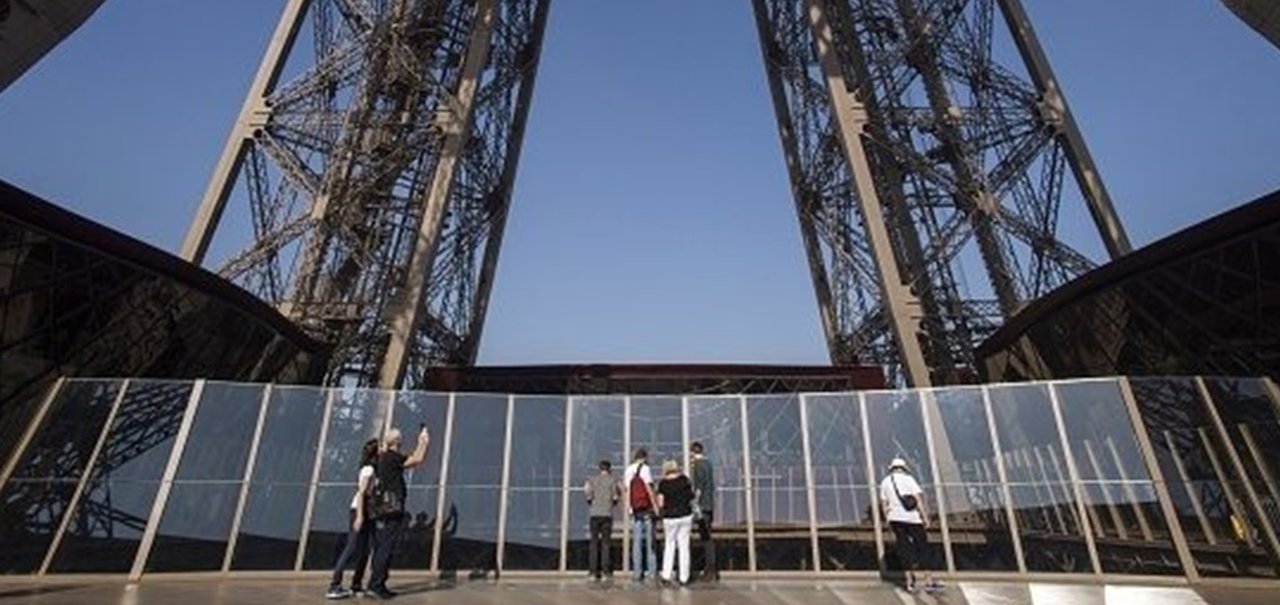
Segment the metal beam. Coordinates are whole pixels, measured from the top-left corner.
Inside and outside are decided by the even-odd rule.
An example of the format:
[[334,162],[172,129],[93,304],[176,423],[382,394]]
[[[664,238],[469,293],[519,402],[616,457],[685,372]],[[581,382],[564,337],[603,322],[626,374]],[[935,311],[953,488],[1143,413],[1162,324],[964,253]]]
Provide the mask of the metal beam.
[[265,103],[266,98],[275,88],[312,0],[287,0],[282,14],[228,139],[220,156],[192,223],[185,236],[180,252],[182,258],[196,265],[202,264],[240,171],[247,151],[252,142],[254,131],[265,123],[270,110]]
[[872,253],[876,262],[883,305],[887,310],[901,361],[911,387],[929,387],[932,382],[920,342],[919,301],[905,284],[893,250],[867,152],[862,138],[868,119],[866,108],[851,91],[839,62],[831,27],[824,12],[823,0],[808,0],[808,14],[837,127],[837,136],[852,175],[859,209]]
[[1115,259],[1132,251],[1132,246],[1103,182],[1096,164],[1092,157],[1026,12],[1020,0],[997,0],[1003,16],[1032,79],[1041,95],[1042,110],[1056,127],[1069,163],[1078,183],[1096,227],[1111,258]]
[[498,0],[479,0],[476,25],[469,43],[460,85],[455,96],[457,106],[442,125],[446,136],[427,196],[415,238],[403,289],[389,322],[390,340],[380,369],[378,385],[383,388],[398,388],[404,379],[414,338],[425,311],[425,298],[441,232],[441,225],[453,188],[458,166],[470,140],[477,93],[482,73],[487,65],[498,11]]

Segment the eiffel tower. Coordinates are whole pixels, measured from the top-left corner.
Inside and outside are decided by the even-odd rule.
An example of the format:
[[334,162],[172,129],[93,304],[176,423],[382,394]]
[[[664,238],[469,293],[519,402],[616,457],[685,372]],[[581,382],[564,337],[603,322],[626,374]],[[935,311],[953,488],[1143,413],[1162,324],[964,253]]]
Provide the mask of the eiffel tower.
[[[215,270],[262,298],[334,349],[327,377],[329,384],[414,388],[434,365],[473,365],[495,275],[551,0],[288,0],[183,245],[182,256],[203,265],[230,205],[249,227],[223,230],[217,249],[233,250]],[[1127,253],[1131,246],[1020,0],[752,0],[768,82],[830,358],[836,364],[870,363],[885,367],[893,383],[924,386],[973,380],[973,347],[1028,302],[1092,268],[1095,262],[1057,237],[1063,201],[1082,200],[1112,258]],[[1001,57],[999,39],[1017,51]]]

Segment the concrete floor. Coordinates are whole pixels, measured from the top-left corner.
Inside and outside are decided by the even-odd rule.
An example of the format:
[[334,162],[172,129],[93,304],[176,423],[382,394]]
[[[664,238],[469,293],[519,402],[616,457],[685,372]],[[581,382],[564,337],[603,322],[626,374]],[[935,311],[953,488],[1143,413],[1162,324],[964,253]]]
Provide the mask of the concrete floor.
[[[658,589],[619,582],[596,585],[580,581],[505,580],[500,583],[465,583],[449,587],[433,581],[406,579],[398,583],[393,580],[391,587],[401,593],[393,602],[411,604],[488,605],[903,605],[907,604],[982,605],[1116,604],[1121,605],[1272,605],[1280,601],[1280,590],[1235,588],[1193,590],[1182,587],[1159,587],[1001,582],[961,582],[948,587],[940,593],[911,595],[888,584],[868,581],[728,581],[718,586],[697,586],[686,589]],[[1,604],[128,605],[200,605],[262,603],[285,605],[324,603],[324,579],[261,580],[257,579],[199,580],[150,579],[136,586],[113,581],[42,581],[7,578],[0,585]]]

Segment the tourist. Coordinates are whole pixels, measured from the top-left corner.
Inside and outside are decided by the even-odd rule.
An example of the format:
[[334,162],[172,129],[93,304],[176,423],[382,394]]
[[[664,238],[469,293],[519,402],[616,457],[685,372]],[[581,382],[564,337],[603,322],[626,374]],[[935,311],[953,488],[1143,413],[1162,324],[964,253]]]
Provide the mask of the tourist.
[[613,572],[610,554],[610,546],[614,510],[621,494],[621,487],[617,479],[612,473],[612,463],[607,460],[601,460],[598,465],[598,472],[587,479],[584,488],[590,512],[589,527],[590,536],[589,551],[589,573],[597,582],[606,574],[611,577]]
[[917,590],[917,571],[925,567],[926,581],[925,588],[930,591],[942,587],[935,580],[925,561],[928,554],[926,529],[930,526],[923,491],[915,479],[909,474],[907,463],[902,458],[894,458],[889,465],[889,473],[880,484],[880,497],[883,510],[895,536],[896,549],[906,576],[906,588],[909,593]]
[[632,521],[632,535],[631,562],[634,581],[641,582],[653,578],[656,570],[656,558],[654,550],[654,517],[656,500],[652,489],[653,481],[650,467],[647,462],[647,449],[640,448],[635,451],[632,463],[625,469],[623,483],[627,492],[628,506]]
[[[363,592],[363,576],[369,557],[369,546],[375,524],[366,515],[366,501],[371,493],[376,461],[378,457],[379,441],[375,438],[367,441],[362,448],[356,490],[351,503],[349,517],[350,528],[345,545],[335,563],[331,582],[326,596],[330,599],[344,599]],[[350,590],[342,587],[342,579],[345,568],[354,556],[356,565]]]
[[401,432],[393,428],[386,433],[384,450],[377,460],[376,473],[378,483],[372,505],[377,525],[374,537],[372,572],[369,588],[369,596],[388,600],[396,595],[386,587],[389,574],[393,549],[405,523],[407,490],[404,479],[404,470],[414,468],[422,464],[426,457],[429,441],[429,433],[423,423],[414,451],[407,457],[399,451],[402,439]]
[[694,505],[694,522],[697,528],[704,555],[703,569],[700,575],[701,580],[711,582],[719,581],[720,577],[716,559],[716,550],[712,532],[714,516],[713,511],[716,489],[713,464],[705,457],[702,443],[694,442],[689,446],[692,457],[691,468],[692,482],[695,496]]
[[691,569],[690,552],[690,534],[692,525],[694,492],[692,484],[688,477],[683,474],[677,461],[669,459],[663,463],[664,476],[658,487],[657,501],[663,518],[664,542],[664,556],[662,562],[661,579],[664,585],[669,585],[673,579],[672,574],[678,549],[679,557],[679,582],[681,586],[687,585]]

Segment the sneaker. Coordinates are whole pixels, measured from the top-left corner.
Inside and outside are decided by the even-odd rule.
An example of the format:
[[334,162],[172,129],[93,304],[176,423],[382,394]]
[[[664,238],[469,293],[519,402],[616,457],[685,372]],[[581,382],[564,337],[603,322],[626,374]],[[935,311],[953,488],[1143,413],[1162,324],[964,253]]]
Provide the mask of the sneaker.
[[329,588],[326,594],[326,599],[335,600],[346,599],[353,596],[353,592],[342,587],[338,586]]
[[935,580],[931,580],[924,585],[923,590],[924,592],[929,593],[939,592],[945,589],[944,584],[939,581]]
[[366,596],[366,592],[364,588],[359,586],[352,586],[350,591],[354,597],[362,598]]
[[389,600],[395,598],[398,594],[385,588],[379,589],[370,589],[367,594],[374,599],[383,600]]

